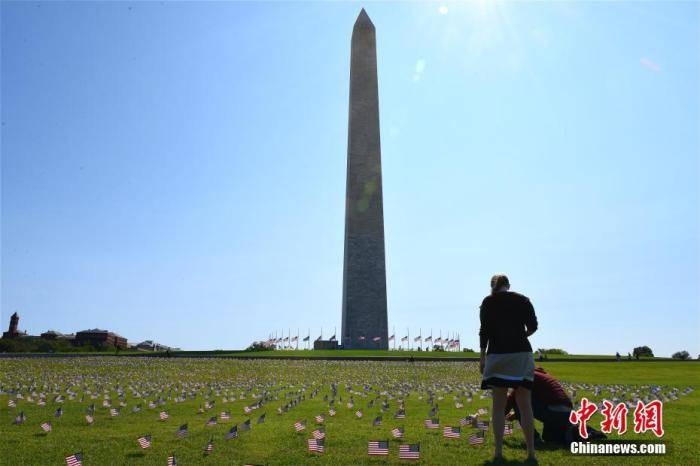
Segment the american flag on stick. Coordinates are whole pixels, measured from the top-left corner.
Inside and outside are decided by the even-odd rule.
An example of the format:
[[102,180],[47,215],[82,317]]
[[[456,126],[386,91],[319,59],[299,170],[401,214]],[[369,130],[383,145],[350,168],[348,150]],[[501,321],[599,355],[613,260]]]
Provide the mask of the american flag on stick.
[[152,439],[151,435],[147,435],[149,436],[143,436],[138,438],[137,441],[139,445],[142,449],[146,449],[151,447],[151,439]]
[[182,424],[178,429],[176,433],[176,437],[181,438],[182,438],[188,435],[188,424]]
[[380,426],[382,422],[382,416],[377,416],[373,421],[373,426]]
[[40,427],[43,431],[48,433],[52,431],[52,426],[50,422],[43,422]]
[[461,436],[461,431],[460,427],[457,427],[445,426],[443,430],[443,437],[448,438],[460,438]]
[[322,424],[325,420],[324,416],[320,414],[316,416],[315,417],[315,422],[318,424]]
[[82,460],[83,458],[82,451],[66,457],[65,459],[66,463],[67,466],[82,466]]
[[361,410],[357,410],[355,413],[356,417],[361,418],[363,417],[363,414]]
[[324,453],[325,447],[324,448],[325,439],[320,439],[312,438],[307,440],[308,447],[308,451],[311,452],[320,453]]
[[207,426],[212,426],[217,424],[217,420],[216,416],[212,416],[206,423]]
[[470,415],[467,416],[462,418],[461,418],[459,422],[461,426],[471,425],[474,426],[474,423],[476,419],[474,416]]
[[394,416],[395,419],[405,419],[406,415],[405,410],[401,409],[402,410],[397,411],[395,415]]
[[321,439],[325,438],[325,429],[323,428],[318,428],[312,432],[312,436],[316,439]]
[[294,428],[296,432],[300,432],[306,429],[305,428],[306,421],[298,421],[294,423]]
[[63,413],[63,411],[62,407],[60,407],[55,411],[54,416],[57,417],[61,417]]
[[119,416],[120,413],[118,408],[113,408],[111,409],[110,410],[110,416],[113,417]]
[[204,453],[207,454],[207,455],[212,453],[213,451],[213,436],[209,441],[204,449]]
[[439,419],[426,419],[424,422],[426,428],[431,429],[438,429],[439,427]]
[[23,423],[26,419],[26,417],[23,411],[22,411],[16,416],[15,420],[15,424],[17,424],[18,425]]
[[16,407],[16,401],[11,399],[9,400],[8,401],[8,407],[12,408]]
[[402,444],[399,448],[399,459],[405,459],[416,460],[420,458],[420,444]]
[[226,435],[225,438],[228,440],[239,437],[238,436],[238,429],[237,425],[234,425],[229,431]]
[[257,424],[261,424],[265,422],[266,416],[266,414],[262,414],[261,417],[260,415],[257,421]]
[[220,419],[223,421],[227,421],[231,419],[231,415],[230,412],[226,411],[220,413]]
[[373,456],[388,456],[389,452],[389,441],[369,441],[368,446],[368,455]]
[[241,424],[240,430],[243,431],[247,431],[251,430],[251,421],[252,420],[248,419],[246,421]]
[[177,466],[177,461],[175,456],[174,453],[169,456],[168,455],[167,466]]
[[333,408],[329,409],[329,416],[333,417],[334,415],[335,417],[336,412]]
[[85,416],[86,422],[88,425],[92,425],[94,422],[94,417],[91,415],[89,414]]
[[474,445],[483,444],[485,440],[484,431],[477,431],[479,432],[473,434],[469,437],[468,441],[470,445]]
[[168,415],[167,411],[162,411],[159,413],[159,417],[161,421],[164,421],[168,419],[169,417],[169,413]]
[[510,423],[506,423],[504,427],[504,435],[512,435],[513,431],[513,427],[512,423],[508,422]]

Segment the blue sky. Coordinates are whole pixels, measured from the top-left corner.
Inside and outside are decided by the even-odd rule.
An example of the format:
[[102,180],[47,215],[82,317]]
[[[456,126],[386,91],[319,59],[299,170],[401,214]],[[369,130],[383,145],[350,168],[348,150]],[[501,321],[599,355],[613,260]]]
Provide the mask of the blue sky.
[[[276,330],[340,332],[350,33],[362,3],[14,3],[2,2],[2,326],[16,309],[30,334],[52,329],[67,332],[94,327],[109,328],[135,341],[150,339],[190,349],[239,348]],[[365,4],[377,30],[389,321],[398,333],[458,332],[464,345],[478,348],[478,308],[493,273],[507,272],[515,289],[532,297],[541,328],[531,339],[534,347],[559,347],[585,354],[624,352],[644,343],[663,356],[682,349],[700,353],[700,110],[700,6],[694,2],[508,3],[464,3]]]

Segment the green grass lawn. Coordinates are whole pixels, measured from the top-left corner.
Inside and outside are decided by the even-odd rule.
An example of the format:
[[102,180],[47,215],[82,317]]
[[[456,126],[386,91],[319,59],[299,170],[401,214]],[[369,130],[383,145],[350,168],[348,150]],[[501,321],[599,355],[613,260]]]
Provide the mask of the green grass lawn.
[[[429,431],[422,425],[430,409],[427,399],[428,390],[433,391],[441,425],[458,425],[458,419],[483,407],[490,407],[490,398],[480,398],[478,365],[468,362],[414,362],[126,358],[15,359],[0,360],[0,385],[6,392],[20,387],[25,398],[0,393],[0,465],[61,465],[67,455],[82,450],[85,465],[137,464],[164,465],[169,453],[175,452],[179,465],[210,464],[264,464],[277,465],[324,464],[341,465],[398,463],[398,440],[390,440],[390,456],[370,459],[367,454],[367,441],[390,439],[392,427],[405,426],[406,442],[421,444],[421,464],[482,464],[490,459],[493,447],[491,431],[484,446],[470,446],[465,438],[475,430],[465,428],[463,439],[443,439],[441,430]],[[601,363],[546,362],[540,365],[568,384],[620,384],[629,389],[654,384],[683,388],[700,386],[700,364],[676,362]],[[564,450],[540,450],[540,464],[697,464],[700,448],[697,443],[699,396],[697,391],[664,404],[665,441],[669,453],[663,457],[576,457]],[[345,387],[362,394],[365,383],[378,392],[385,391],[405,399],[407,418],[403,421],[392,419],[397,407],[397,398],[389,400],[389,411],[381,413],[381,401],[387,397],[370,392],[366,398],[356,394],[354,409],[345,407],[351,394]],[[326,453],[318,456],[306,452],[306,439],[311,437],[316,414],[326,414]],[[508,460],[524,460],[525,452],[520,429],[506,439],[504,454]],[[101,402],[107,393],[115,406],[119,401],[117,387],[125,391],[123,414],[113,419]],[[254,427],[236,439],[225,441],[224,434],[233,426],[251,418]],[[336,417],[329,417],[325,395],[330,395],[330,383],[338,383]],[[258,400],[252,397],[266,390],[271,400],[247,416],[242,409]],[[207,418],[230,410],[233,419],[205,427]],[[47,394],[45,407],[25,399],[32,390]],[[302,395],[304,400],[284,414],[277,414],[277,408]],[[85,420],[85,408],[92,403],[96,404],[95,423],[89,427]],[[147,450],[139,449],[137,436],[152,434],[153,446]],[[174,436],[179,424],[188,423],[190,435],[180,440]],[[627,433],[624,439],[656,441],[655,435]],[[173,399],[184,389],[197,395],[177,404]],[[307,419],[307,431],[297,434],[293,428],[294,421]],[[206,400],[215,400],[217,405],[203,414],[196,413]],[[13,425],[13,418],[22,410],[28,419],[21,426]],[[38,426],[45,421],[53,422],[53,431],[45,435]],[[163,407],[147,408],[148,402],[162,397],[166,402]],[[215,450],[207,457],[202,451],[212,436]],[[165,408],[171,417],[162,423],[157,413]],[[382,414],[382,426],[372,427],[372,420]],[[58,419],[52,415],[61,404],[65,413]],[[62,404],[53,401],[59,392],[67,398]],[[265,424],[254,424],[261,413],[266,413]],[[598,428],[601,418],[596,412],[592,425]],[[463,394],[470,390],[475,393],[470,403]],[[465,406],[459,410],[455,405],[455,395]],[[353,414],[359,408],[365,413],[361,420]],[[132,414],[132,407],[140,403],[143,410]],[[578,396],[593,394],[578,387]],[[74,400],[68,399],[67,388],[76,394]],[[17,400],[14,408],[7,407],[9,399]],[[370,400],[378,397],[373,407],[367,407]],[[85,391],[98,395],[94,401]],[[604,391],[597,399],[610,395]],[[236,400],[223,402],[225,396]],[[138,399],[132,389],[141,393]],[[632,426],[632,413],[627,420]]]

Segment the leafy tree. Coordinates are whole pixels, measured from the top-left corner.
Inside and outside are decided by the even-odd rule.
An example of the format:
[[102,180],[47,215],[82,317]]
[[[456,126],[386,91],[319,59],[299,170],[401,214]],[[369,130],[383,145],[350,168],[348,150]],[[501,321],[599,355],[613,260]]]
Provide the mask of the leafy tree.
[[690,357],[688,351],[682,350],[684,351],[679,351],[674,353],[672,356],[673,359],[688,360]]
[[644,357],[654,357],[653,352],[651,348],[647,346],[642,346],[638,347],[634,347],[633,354],[635,358]]

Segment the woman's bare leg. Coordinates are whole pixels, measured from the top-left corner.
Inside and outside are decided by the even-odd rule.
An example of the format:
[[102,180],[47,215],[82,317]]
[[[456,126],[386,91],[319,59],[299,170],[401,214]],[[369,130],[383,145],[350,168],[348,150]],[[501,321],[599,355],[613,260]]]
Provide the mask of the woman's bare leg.
[[528,457],[533,459],[535,458],[534,439],[534,419],[531,401],[531,391],[522,387],[520,387],[515,390],[515,398],[520,414],[520,421],[527,447]]
[[502,458],[502,449],[504,429],[505,419],[505,411],[508,389],[504,387],[498,387],[493,389],[492,396],[492,421],[495,443],[495,449],[494,458]]

